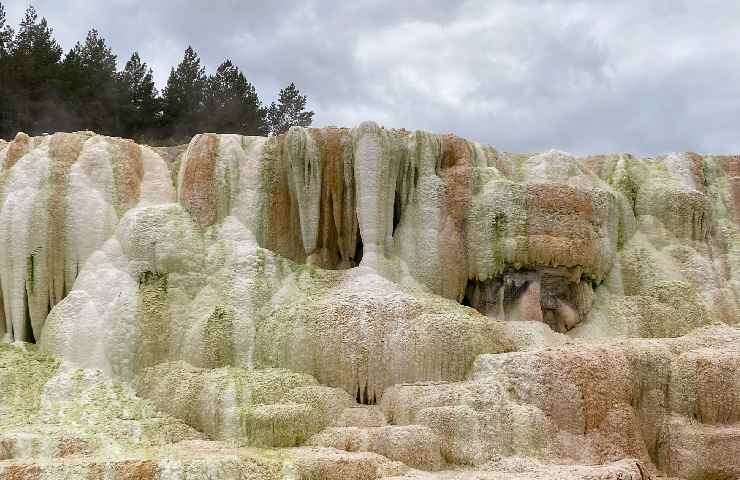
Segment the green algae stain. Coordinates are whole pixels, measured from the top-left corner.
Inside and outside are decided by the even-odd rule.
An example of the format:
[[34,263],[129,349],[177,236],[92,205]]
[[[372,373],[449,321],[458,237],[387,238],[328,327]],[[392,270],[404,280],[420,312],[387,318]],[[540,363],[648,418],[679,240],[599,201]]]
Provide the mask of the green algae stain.
[[34,256],[33,254],[28,257],[27,278],[27,289],[29,294],[33,292],[34,284]]
[[147,271],[140,274],[138,280],[139,285],[138,320],[139,341],[137,345],[136,366],[135,372],[165,360],[168,356],[168,345],[170,336],[167,294],[168,284],[168,277],[166,273],[154,272]]
[[217,212],[217,222],[221,222],[228,215],[232,207],[232,200],[233,196],[230,172],[229,168],[225,168],[223,174],[223,181],[217,193],[218,199],[216,204]]
[[492,216],[490,225],[491,235],[492,275],[500,275],[505,270],[505,259],[506,257],[503,243],[507,237],[508,229],[508,222],[506,216],[503,212],[495,212]]
[[276,137],[270,137],[264,145],[262,159],[259,163],[259,187],[257,205],[257,213],[255,221],[255,235],[260,245],[267,245],[271,229],[270,225],[272,210],[272,197],[274,186],[276,179],[276,167],[281,158],[281,146]]
[[0,343],[0,428],[23,424],[32,422],[39,410],[43,390],[46,383],[57,371],[60,364],[58,360],[37,351],[31,346],[19,346]]
[[207,356],[206,361],[207,365],[212,368],[216,368],[234,364],[235,351],[234,350],[234,328],[235,312],[231,309],[218,305],[206,320],[203,335],[204,350]]

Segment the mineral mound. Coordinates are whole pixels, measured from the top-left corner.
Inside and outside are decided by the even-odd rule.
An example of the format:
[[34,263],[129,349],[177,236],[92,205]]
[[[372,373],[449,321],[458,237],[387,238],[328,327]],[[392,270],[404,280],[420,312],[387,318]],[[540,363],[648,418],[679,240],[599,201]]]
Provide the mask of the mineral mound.
[[369,121],[353,129],[292,127],[286,134],[268,138],[203,133],[181,148],[156,148],[82,131],[0,142],[0,452],[0,478],[7,479],[498,479],[732,479],[740,476],[740,158],[682,153],[643,159],[626,154],[578,158],[562,152],[512,154],[453,136],[385,129]]

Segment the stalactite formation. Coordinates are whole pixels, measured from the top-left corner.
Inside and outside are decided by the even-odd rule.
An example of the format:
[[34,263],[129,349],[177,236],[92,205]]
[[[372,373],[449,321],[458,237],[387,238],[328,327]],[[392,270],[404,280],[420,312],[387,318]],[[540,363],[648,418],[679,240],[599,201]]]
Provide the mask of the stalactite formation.
[[270,138],[202,133],[182,147],[155,148],[83,131],[0,141],[0,397],[0,478],[80,476],[98,479],[115,464],[125,478],[180,478],[176,472],[193,472],[194,478],[315,478],[447,478],[450,469],[463,478],[639,478],[661,475],[689,479],[735,478],[740,469],[740,157],[678,153],[647,159],[624,154],[578,158],[559,151],[516,155],[451,135],[388,129],[367,121],[354,128],[294,128]]

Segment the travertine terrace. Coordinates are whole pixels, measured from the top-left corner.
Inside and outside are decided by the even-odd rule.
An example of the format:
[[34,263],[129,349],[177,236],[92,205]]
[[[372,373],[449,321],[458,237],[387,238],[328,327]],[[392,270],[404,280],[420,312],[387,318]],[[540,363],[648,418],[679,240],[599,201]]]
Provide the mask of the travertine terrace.
[[514,155],[450,135],[384,129],[368,121],[353,129],[292,127],[287,134],[268,138],[203,133],[181,148],[156,148],[82,131],[0,142],[0,462],[0,479],[178,479],[644,479],[662,477],[702,480],[740,478],[740,157],[679,153],[650,158],[621,154],[577,158],[561,151]]

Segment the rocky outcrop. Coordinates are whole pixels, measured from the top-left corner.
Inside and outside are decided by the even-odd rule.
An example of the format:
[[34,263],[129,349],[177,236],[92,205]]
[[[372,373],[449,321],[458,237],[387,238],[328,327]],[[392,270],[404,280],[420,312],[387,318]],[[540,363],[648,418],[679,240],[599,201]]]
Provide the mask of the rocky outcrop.
[[637,458],[648,471],[661,471],[680,478],[711,478],[715,475],[739,476],[740,435],[736,407],[740,383],[739,332],[734,327],[702,328],[684,338],[658,340],[633,340],[617,343],[586,345],[575,344],[537,351],[479,356],[466,382],[435,385],[397,385],[383,396],[382,407],[389,421],[398,425],[426,425],[442,440],[442,454],[450,463],[483,465],[501,455],[532,457],[550,461],[580,464],[601,464],[624,458]]
[[151,403],[136,397],[131,387],[104,376],[100,370],[75,368],[36,351],[33,347],[13,346],[0,343],[0,456],[0,460],[31,459],[55,459],[72,456],[113,454],[131,449],[166,445],[177,441],[202,438],[201,434],[182,422],[157,412]]
[[101,137],[90,133],[60,134],[31,138],[23,134],[4,147],[0,146],[0,224],[0,234],[4,247],[0,253],[0,285],[2,289],[3,321],[0,333],[10,340],[31,341],[39,338],[50,309],[66,297],[86,259],[112,235],[125,212],[135,205],[152,205],[174,201],[174,190],[167,178],[167,169],[160,156],[150,149],[126,140]]
[[644,159],[625,154],[578,158],[559,151],[516,155],[450,135],[384,129],[369,121],[356,128],[293,129],[271,138],[202,134],[183,147],[153,148],[84,131],[32,138],[22,134],[0,147],[0,334],[6,342],[27,342],[0,350],[0,478],[64,477],[74,471],[96,479],[103,471],[144,478],[167,478],[176,471],[198,477],[209,471],[221,478],[446,478],[450,469],[465,478],[643,478],[664,474],[692,480],[740,476],[740,334],[740,158],[682,153]]

